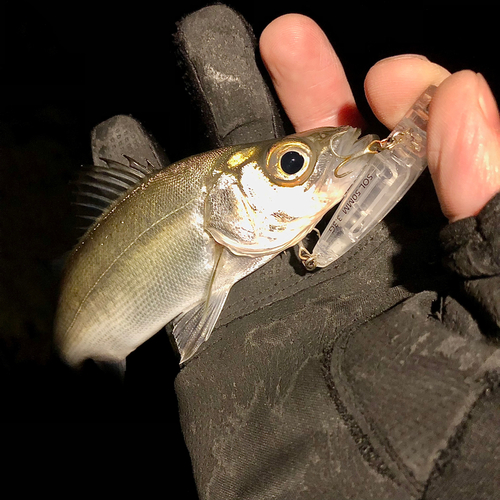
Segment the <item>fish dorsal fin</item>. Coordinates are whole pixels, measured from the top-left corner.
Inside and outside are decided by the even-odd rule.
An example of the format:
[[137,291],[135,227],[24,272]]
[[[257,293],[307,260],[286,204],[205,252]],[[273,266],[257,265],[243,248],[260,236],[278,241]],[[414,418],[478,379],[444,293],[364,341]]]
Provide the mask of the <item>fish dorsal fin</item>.
[[142,164],[130,157],[124,155],[124,162],[122,163],[111,159],[101,158],[103,165],[94,165],[87,167],[82,167],[76,184],[76,199],[74,203],[77,207],[77,216],[87,222],[79,229],[83,230],[90,226],[113,202],[141,183],[152,173],[157,170],[148,162]]
[[91,144],[93,164],[104,166],[103,158],[111,159],[122,163],[124,156],[133,158],[137,160],[141,163],[150,165],[153,169],[158,170],[162,169],[170,163],[161,147],[157,144],[155,140],[144,128],[139,121],[130,116],[124,115],[116,115],[99,124],[92,130],[91,137]]
[[147,176],[166,167],[169,163],[167,156],[151,135],[143,128],[140,122],[130,116],[124,115],[116,115],[94,127],[91,134],[91,145],[93,166],[82,168],[76,186],[76,214],[80,220],[80,230],[82,234],[115,201],[126,192],[144,181]]

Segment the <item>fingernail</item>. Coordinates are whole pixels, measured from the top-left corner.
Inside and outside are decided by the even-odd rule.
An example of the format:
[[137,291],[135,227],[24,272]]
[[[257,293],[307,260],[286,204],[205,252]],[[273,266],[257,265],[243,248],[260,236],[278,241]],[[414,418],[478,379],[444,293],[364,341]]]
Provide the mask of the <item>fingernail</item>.
[[496,101],[485,78],[479,73],[477,73],[478,87],[478,103],[487,124],[493,129],[500,130],[500,116]]
[[392,56],[382,59],[380,62],[392,60],[409,59],[417,59],[429,61],[430,60],[426,57],[422,55],[418,54],[402,54],[398,55]]

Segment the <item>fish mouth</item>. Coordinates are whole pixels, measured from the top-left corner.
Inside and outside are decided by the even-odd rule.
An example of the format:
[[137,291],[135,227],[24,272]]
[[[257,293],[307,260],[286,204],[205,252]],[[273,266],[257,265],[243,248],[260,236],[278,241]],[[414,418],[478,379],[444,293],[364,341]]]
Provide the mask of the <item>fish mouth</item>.
[[335,132],[331,137],[328,144],[320,154],[318,161],[319,164],[323,164],[321,169],[321,176],[318,181],[318,185],[323,184],[322,191],[325,198],[332,201],[327,210],[337,204],[351,185],[360,174],[367,162],[367,157],[363,152],[372,141],[378,137],[372,134],[366,135],[360,138],[361,130],[350,127],[345,127]]
[[[360,138],[361,130],[350,127],[346,127],[333,134],[329,142],[328,152],[335,161],[335,177],[340,178],[344,177],[351,172],[343,172],[345,167],[355,159],[360,158],[364,156],[364,151],[374,139],[378,139],[378,136],[371,134],[366,135]],[[338,172],[342,167],[342,173]],[[347,170],[352,170],[348,168]]]
[[342,200],[348,190],[359,176],[366,165],[370,156],[362,153],[372,141],[378,137],[372,134],[366,135],[360,138],[361,130],[350,127],[343,127],[332,134],[331,138],[320,154],[318,161],[322,165],[320,169],[321,174],[316,183],[316,195],[323,206],[311,219],[310,227],[306,234],[321,221],[324,216]]

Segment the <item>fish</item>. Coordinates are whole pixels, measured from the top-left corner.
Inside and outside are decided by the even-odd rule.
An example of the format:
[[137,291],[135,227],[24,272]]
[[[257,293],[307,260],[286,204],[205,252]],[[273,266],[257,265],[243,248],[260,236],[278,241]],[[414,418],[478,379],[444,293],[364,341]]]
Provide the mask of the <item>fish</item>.
[[225,147],[192,156],[160,169],[151,168],[151,163],[125,156],[123,162],[108,160],[104,166],[95,167],[87,176],[87,184],[101,189],[91,193],[97,204],[106,202],[106,197],[97,193],[112,192],[115,197],[95,220],[68,257],[63,274],[55,321],[54,339],[61,357],[69,366],[78,367],[87,359],[120,365],[130,353],[169,323],[173,322],[172,333],[182,364],[193,357],[212,332],[232,286],[285,250],[301,242],[327,212],[340,201],[356,176],[355,172],[338,173],[335,168],[347,154],[365,146],[368,141],[358,140],[361,130],[348,127],[325,127],[253,144]]

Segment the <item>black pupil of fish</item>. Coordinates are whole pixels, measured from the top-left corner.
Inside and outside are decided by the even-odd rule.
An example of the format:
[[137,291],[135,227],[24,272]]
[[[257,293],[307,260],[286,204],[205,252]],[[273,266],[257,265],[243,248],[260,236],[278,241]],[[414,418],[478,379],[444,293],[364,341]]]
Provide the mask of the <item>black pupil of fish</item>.
[[280,161],[280,165],[282,169],[286,174],[291,175],[295,174],[300,171],[303,166],[305,161],[303,157],[299,152],[295,151],[288,151],[281,157]]

